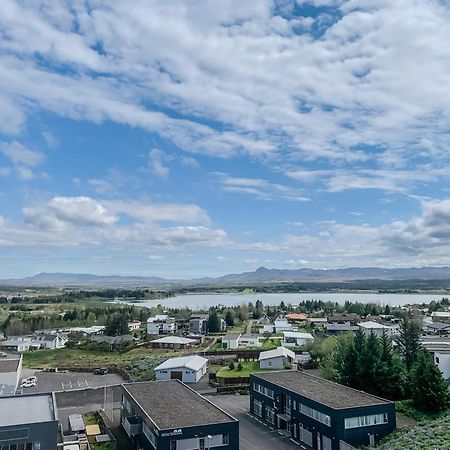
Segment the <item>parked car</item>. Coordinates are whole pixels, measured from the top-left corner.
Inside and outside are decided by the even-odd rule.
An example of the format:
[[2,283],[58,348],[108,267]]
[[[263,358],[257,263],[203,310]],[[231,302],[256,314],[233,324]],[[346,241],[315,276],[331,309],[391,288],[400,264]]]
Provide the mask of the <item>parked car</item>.
[[35,387],[37,386],[37,382],[35,381],[28,380],[24,380],[21,385],[21,388],[28,388]]
[[30,377],[26,377],[23,381],[29,381],[37,383],[37,377],[35,376],[28,376]]
[[108,369],[106,368],[97,368],[94,370],[94,374],[99,375],[104,375],[108,373]]

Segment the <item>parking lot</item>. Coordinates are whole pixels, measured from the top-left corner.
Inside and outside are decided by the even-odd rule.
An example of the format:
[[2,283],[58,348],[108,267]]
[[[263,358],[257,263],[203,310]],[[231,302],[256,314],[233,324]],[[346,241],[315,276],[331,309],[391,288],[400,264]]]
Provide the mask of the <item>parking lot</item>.
[[295,443],[288,437],[283,437],[275,430],[264,425],[248,414],[249,410],[249,395],[243,395],[239,396],[233,395],[207,396],[210,401],[234,417],[239,421],[240,445],[240,450],[271,450],[275,448],[278,450],[306,449],[307,447]]
[[[24,388],[23,393],[44,393],[58,391],[66,391],[79,389],[94,388],[119,384],[123,382],[123,380],[119,375],[110,373],[103,375],[97,375],[87,372],[76,372],[60,373],[42,372],[38,371],[34,373],[37,378],[37,386],[30,388]],[[27,373],[26,376],[30,376],[31,374]]]

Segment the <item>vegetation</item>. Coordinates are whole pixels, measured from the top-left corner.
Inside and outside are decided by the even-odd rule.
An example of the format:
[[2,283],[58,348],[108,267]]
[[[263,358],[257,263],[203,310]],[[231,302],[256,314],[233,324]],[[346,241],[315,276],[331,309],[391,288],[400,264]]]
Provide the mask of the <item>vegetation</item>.
[[217,378],[228,378],[249,377],[250,373],[263,371],[259,367],[259,362],[243,362],[236,365],[233,363],[220,369],[217,373]]

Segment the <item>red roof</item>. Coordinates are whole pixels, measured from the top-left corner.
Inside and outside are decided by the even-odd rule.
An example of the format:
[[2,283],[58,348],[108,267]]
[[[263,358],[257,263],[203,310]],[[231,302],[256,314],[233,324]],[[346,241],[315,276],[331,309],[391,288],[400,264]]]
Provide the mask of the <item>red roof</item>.
[[286,315],[286,318],[289,320],[306,320],[307,318],[308,317],[304,314],[293,313],[291,314]]

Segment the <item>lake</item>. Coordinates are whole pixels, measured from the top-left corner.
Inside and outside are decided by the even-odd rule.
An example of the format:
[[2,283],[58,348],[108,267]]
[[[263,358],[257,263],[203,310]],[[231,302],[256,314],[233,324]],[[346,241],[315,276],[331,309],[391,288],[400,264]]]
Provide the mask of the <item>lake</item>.
[[265,306],[274,306],[279,305],[282,300],[286,305],[290,303],[295,305],[302,301],[313,300],[331,301],[343,304],[347,301],[354,302],[367,303],[371,302],[383,305],[398,306],[409,304],[428,303],[434,300],[440,300],[447,295],[443,294],[383,294],[358,292],[346,293],[336,293],[319,292],[315,293],[270,293],[248,294],[216,294],[212,293],[180,295],[166,299],[149,300],[140,302],[131,303],[143,306],[153,307],[159,304],[168,308],[188,308],[195,311],[219,305],[232,306],[247,304],[251,302],[255,303],[259,299]]

